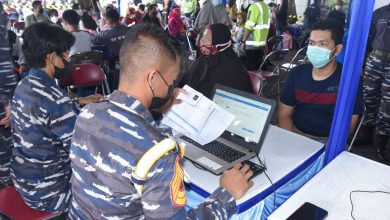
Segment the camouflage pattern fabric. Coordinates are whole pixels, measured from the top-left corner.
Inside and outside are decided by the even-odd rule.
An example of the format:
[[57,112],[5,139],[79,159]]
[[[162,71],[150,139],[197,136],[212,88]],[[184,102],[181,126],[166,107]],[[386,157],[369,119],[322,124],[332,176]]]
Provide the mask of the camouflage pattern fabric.
[[[13,71],[13,65],[10,48],[8,43],[6,26],[7,22],[7,17],[0,11],[0,120],[4,118],[5,116],[4,108],[9,106],[10,101],[12,98],[17,82],[17,77]],[[0,185],[8,185],[12,183],[9,176],[9,167],[12,148],[11,129],[0,125]]]
[[[150,155],[151,149],[159,149],[160,145],[166,139],[158,128],[149,110],[144,107],[139,101],[119,91],[115,91],[106,102],[87,105],[80,114],[76,123],[70,153],[72,172],[72,199],[69,214],[70,219],[219,219],[226,219],[236,212],[236,205],[234,200],[228,192],[221,188],[217,190],[202,204],[195,209],[185,210],[186,199],[183,180],[178,178],[183,172],[181,167],[182,163],[181,151],[176,147],[155,161],[155,158],[146,158],[142,155]],[[139,160],[149,161],[153,164],[146,175],[142,177],[136,176]],[[142,186],[142,191],[137,190],[136,186]]]
[[11,163],[11,178],[16,188],[26,203],[26,204],[35,209],[50,212],[63,212],[68,209],[71,195],[69,181],[70,183],[71,172],[69,154],[69,150],[76,117],[75,111],[76,107],[66,95],[65,91],[58,87],[54,79],[41,70],[34,68],[30,69],[29,75],[22,80],[17,87],[11,105],[12,114],[11,117],[11,123],[14,147]]
[[376,56],[371,53],[366,62],[366,68],[364,73],[363,90],[363,96],[366,107],[366,116],[364,124],[368,126],[376,127],[376,133],[379,135],[390,135],[390,58],[384,58]]

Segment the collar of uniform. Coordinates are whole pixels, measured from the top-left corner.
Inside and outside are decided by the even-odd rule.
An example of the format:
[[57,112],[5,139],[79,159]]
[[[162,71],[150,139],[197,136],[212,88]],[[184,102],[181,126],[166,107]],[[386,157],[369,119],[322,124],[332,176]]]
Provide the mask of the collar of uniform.
[[142,117],[146,120],[151,124],[155,124],[155,121],[150,112],[141,102],[130,96],[129,96],[122,92],[116,90],[112,93],[108,99],[111,103],[120,108],[138,115]]
[[52,78],[45,72],[40,69],[36,68],[31,68],[29,71],[29,75],[32,76],[38,77],[39,78],[44,79],[44,82],[52,84],[57,85],[54,78]]

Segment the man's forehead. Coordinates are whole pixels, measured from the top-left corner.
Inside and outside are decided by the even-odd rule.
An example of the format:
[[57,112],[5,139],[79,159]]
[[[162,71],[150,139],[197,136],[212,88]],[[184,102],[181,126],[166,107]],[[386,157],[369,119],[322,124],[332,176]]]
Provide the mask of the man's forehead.
[[312,41],[319,42],[323,41],[327,41],[328,42],[332,41],[332,35],[330,31],[328,30],[314,30],[311,32],[310,39]]

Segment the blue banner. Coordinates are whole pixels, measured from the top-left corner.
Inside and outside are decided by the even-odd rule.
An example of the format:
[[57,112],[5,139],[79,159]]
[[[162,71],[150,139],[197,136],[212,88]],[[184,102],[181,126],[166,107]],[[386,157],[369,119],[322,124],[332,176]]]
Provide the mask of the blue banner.
[[325,165],[332,161],[336,157],[345,149],[353,110],[361,72],[362,68],[372,16],[375,0],[366,0],[362,1],[352,1],[352,11],[350,24],[346,52],[342,74],[341,80],[339,88],[337,101],[328,143],[326,148]]

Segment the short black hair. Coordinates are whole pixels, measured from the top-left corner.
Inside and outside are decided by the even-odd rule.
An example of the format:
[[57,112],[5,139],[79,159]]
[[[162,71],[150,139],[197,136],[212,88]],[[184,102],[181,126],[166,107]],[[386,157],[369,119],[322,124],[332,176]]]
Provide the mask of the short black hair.
[[74,10],[79,10],[81,8],[79,4],[77,3],[73,3],[75,4],[72,4],[71,8]]
[[22,49],[26,59],[27,63],[31,66],[37,68],[42,68],[46,66],[46,56],[51,53],[56,52],[60,57],[63,52],[65,52],[70,49],[73,45],[75,41],[75,37],[70,33],[59,27],[55,25],[51,25],[46,23],[37,23],[30,26],[24,31],[22,35],[23,41]]
[[58,17],[58,11],[55,9],[51,9],[48,11],[48,15],[49,17],[53,15],[54,14],[56,14]]
[[145,11],[145,5],[143,4],[139,4],[138,9],[142,11]]
[[118,22],[120,18],[120,16],[117,10],[110,8],[106,10],[105,15],[106,19],[108,19],[114,22]]
[[324,19],[326,20],[322,20],[315,23],[312,28],[312,31],[317,30],[323,30],[321,31],[327,30],[331,32],[331,37],[334,41],[336,46],[342,43],[342,41],[344,33],[343,25],[339,22],[337,20],[331,19]]
[[33,1],[32,4],[33,9],[36,5],[37,6],[42,5],[41,1]]
[[80,21],[80,17],[78,13],[74,10],[66,10],[65,12],[64,10],[62,17],[65,22],[69,24],[74,26],[78,26]]
[[149,12],[152,8],[157,7],[157,4],[149,4],[147,8]]
[[[120,65],[121,75],[123,74],[128,80],[132,80],[137,77],[137,74],[150,67],[162,68],[166,67],[166,61],[178,61],[178,56],[182,62],[185,54],[183,51],[180,43],[173,38],[169,36],[169,34],[161,28],[149,23],[141,23],[129,30],[122,44],[120,52]],[[125,74],[130,72],[133,74]]]

